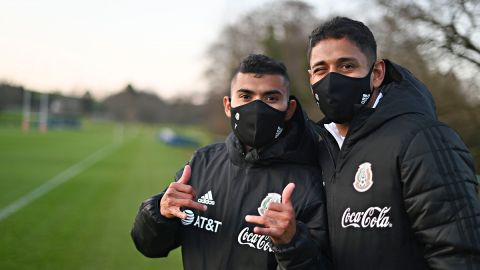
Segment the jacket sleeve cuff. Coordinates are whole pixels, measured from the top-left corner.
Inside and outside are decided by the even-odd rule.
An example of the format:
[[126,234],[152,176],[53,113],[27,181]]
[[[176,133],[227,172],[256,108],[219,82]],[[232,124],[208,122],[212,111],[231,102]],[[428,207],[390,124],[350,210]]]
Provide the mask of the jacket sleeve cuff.
[[170,251],[179,245],[179,238],[176,236],[180,226],[180,221],[176,218],[170,219],[163,217],[160,213],[160,200],[163,194],[158,194],[142,202],[139,212],[136,217],[131,232],[131,236],[136,247],[141,253],[147,257],[155,258],[167,256]]
[[297,222],[297,228],[296,233],[292,240],[287,244],[273,244],[272,248],[279,264],[298,265],[303,265],[311,261],[316,259],[320,252],[311,238],[308,229],[305,224],[301,222]]
[[153,222],[153,223],[165,225],[177,226],[179,222],[179,218],[167,218],[160,214],[160,201],[163,196],[164,193],[160,193],[144,201],[141,206],[141,211],[148,215],[149,216]]

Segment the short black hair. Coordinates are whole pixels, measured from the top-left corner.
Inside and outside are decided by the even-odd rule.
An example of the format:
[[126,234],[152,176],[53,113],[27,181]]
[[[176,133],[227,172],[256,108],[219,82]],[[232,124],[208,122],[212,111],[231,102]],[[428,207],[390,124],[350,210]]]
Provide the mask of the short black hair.
[[265,55],[261,54],[251,54],[246,57],[242,59],[239,65],[234,72],[232,79],[233,81],[238,73],[252,73],[260,75],[280,75],[284,78],[284,82],[288,89],[289,82],[290,82],[286,67],[283,63]]
[[377,55],[377,45],[373,34],[367,26],[360,21],[356,21],[346,17],[339,17],[337,16],[320,25],[312,31],[309,37],[308,58],[309,63],[311,58],[312,48],[321,41],[329,38],[338,39],[346,38],[355,44],[366,56],[371,65],[376,61]]

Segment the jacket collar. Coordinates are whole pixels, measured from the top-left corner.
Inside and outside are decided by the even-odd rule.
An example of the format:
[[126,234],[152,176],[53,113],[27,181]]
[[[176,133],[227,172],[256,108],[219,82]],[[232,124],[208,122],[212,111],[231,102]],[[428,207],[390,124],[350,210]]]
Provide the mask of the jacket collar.
[[386,122],[392,119],[405,114],[419,114],[426,118],[437,119],[435,109],[435,105],[433,97],[427,87],[406,69],[388,60],[384,60],[386,64],[386,74],[380,90],[383,95],[381,101],[375,109],[370,109],[366,108],[360,111],[358,115],[352,121],[349,132],[351,135],[350,141],[355,141],[362,137],[367,135],[375,130]]
[[297,108],[292,118],[286,124],[285,132],[281,137],[270,144],[263,147],[245,152],[244,148],[234,133],[230,133],[225,142],[230,160],[235,164],[240,166],[244,165],[263,166],[275,163],[288,163],[315,164],[315,159],[313,141],[305,127],[306,125],[307,117],[297,99]]

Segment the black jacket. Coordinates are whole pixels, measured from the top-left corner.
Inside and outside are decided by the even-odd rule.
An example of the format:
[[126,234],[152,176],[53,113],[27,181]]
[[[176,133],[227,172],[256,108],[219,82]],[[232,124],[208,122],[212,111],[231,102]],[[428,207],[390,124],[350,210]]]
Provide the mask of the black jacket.
[[[208,205],[208,211],[189,210],[189,218],[184,220],[163,218],[159,211],[159,203],[162,193],[143,202],[134,223],[131,234],[138,251],[149,257],[165,257],[173,249],[181,245],[184,269],[276,269],[278,264],[278,269],[321,269],[321,264],[329,263],[318,255],[327,253],[328,239],[324,193],[321,178],[321,172],[316,165],[314,150],[314,141],[305,126],[306,120],[299,106],[293,118],[288,122],[286,135],[273,144],[263,149],[250,151],[245,155],[237,138],[231,133],[224,143],[214,144],[197,150],[190,162],[192,171],[189,183],[196,191],[197,199]],[[296,186],[292,196],[292,201],[297,217],[297,232],[290,245],[272,246],[268,237],[253,234],[253,225],[245,222],[245,215],[259,215],[258,210],[263,199],[270,193],[282,194],[283,189],[290,182],[294,182]]]
[[462,140],[452,129],[437,121],[433,99],[427,88],[407,70],[386,60],[387,72],[381,91],[384,95],[376,109],[361,109],[353,120],[341,150],[331,135],[325,129],[322,122],[314,127],[320,142],[319,157],[326,186],[328,219],[333,261],[336,269],[480,269],[480,204],[477,195],[473,160]]

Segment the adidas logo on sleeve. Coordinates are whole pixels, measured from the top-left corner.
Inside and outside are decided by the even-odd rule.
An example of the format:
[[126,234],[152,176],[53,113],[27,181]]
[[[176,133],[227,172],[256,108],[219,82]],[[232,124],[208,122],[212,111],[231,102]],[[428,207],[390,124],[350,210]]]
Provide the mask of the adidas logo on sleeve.
[[215,205],[215,202],[213,198],[211,190],[210,190],[202,196],[197,200],[200,203],[210,205]]

